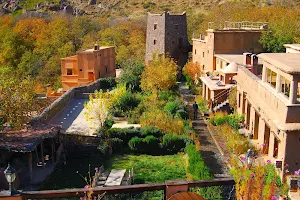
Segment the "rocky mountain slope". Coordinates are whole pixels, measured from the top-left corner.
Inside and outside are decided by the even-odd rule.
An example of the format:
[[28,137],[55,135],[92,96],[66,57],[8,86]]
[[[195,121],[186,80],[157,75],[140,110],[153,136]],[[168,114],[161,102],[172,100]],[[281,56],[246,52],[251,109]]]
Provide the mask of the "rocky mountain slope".
[[[139,16],[149,12],[164,12],[162,11],[181,12],[187,10],[199,11],[204,12],[215,6],[232,0],[158,0],[54,0],[50,1],[42,0],[0,0],[0,15],[2,14],[16,12],[22,10],[41,13],[48,13],[66,12],[70,14],[76,15],[105,16]],[[299,0],[239,0],[242,1],[246,1],[255,6],[267,6],[276,3],[284,5],[289,4],[299,4]]]

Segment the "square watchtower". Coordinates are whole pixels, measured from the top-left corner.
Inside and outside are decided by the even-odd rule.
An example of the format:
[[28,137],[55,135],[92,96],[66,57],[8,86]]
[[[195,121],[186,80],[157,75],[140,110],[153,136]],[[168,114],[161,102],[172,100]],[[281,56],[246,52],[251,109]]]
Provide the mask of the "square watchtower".
[[190,46],[188,41],[187,30],[187,22],[186,13],[178,14],[170,14],[169,12],[165,12],[162,14],[154,14],[148,13],[147,20],[146,50],[146,65],[151,59],[153,54],[155,53],[159,54],[168,55],[176,61],[179,66],[184,66],[187,61],[188,57],[188,53]]

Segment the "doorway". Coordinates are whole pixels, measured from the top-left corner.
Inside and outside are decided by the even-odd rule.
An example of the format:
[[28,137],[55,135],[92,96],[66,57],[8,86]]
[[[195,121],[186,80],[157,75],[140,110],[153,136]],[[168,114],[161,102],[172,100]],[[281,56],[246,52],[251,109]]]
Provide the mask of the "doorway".
[[255,115],[254,130],[254,135],[253,139],[258,139],[259,125],[259,115],[255,110]]
[[265,126],[264,139],[263,154],[268,154],[269,150],[269,146],[270,132],[270,128],[266,123]]
[[92,72],[88,72],[88,80],[90,81],[94,81],[94,73]]

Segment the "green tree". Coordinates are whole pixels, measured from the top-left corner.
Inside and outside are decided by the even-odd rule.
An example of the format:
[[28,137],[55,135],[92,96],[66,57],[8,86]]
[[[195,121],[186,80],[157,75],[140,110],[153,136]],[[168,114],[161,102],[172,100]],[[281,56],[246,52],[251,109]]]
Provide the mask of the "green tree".
[[144,70],[144,64],[140,61],[135,62],[133,61],[129,61],[122,67],[122,71],[120,75],[119,82],[126,85],[126,87],[130,89],[132,91],[139,91],[140,89],[141,76]]

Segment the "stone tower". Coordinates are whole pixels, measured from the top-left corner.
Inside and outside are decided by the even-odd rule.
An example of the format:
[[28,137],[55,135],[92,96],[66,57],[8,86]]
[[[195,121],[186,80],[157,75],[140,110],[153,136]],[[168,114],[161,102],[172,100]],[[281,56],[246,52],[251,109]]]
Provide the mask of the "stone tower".
[[190,45],[188,41],[187,30],[187,22],[186,13],[178,14],[170,14],[169,12],[165,12],[162,14],[154,14],[148,13],[147,20],[146,50],[146,65],[150,61],[154,53],[168,55],[176,61],[179,66],[183,67],[188,59],[188,52],[190,48]]

